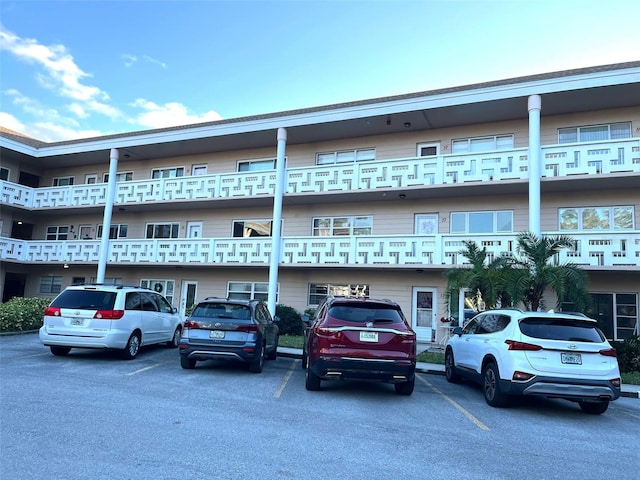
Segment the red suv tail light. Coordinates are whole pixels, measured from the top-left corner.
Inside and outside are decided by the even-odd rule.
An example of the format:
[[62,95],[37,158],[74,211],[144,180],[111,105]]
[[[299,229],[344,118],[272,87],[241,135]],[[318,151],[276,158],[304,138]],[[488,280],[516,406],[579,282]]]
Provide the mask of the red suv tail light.
[[600,354],[604,356],[615,357],[617,357],[617,352],[615,348],[610,348],[608,349],[603,349],[599,351]]
[[542,347],[537,345],[511,340],[505,340],[505,342],[508,346],[508,350],[523,351],[537,351],[542,349]]
[[60,316],[61,314],[61,309],[57,307],[53,307],[49,306],[44,310],[44,316]]
[[93,318],[95,319],[108,320],[117,320],[121,319],[124,315],[125,311],[123,310],[98,310],[95,314]]

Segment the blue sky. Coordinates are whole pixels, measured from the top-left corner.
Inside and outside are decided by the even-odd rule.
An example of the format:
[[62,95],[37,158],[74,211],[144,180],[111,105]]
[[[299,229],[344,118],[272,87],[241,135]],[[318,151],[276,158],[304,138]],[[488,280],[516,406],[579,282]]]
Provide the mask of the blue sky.
[[44,141],[56,141],[246,116],[434,89],[582,67],[640,60],[640,0],[438,0],[212,1],[109,1],[1,0],[0,5],[0,125]]

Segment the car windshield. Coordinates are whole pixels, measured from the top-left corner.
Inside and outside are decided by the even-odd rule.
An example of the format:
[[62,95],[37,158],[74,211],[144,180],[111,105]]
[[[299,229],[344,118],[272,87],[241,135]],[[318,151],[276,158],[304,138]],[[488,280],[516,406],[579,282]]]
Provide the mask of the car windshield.
[[329,309],[328,314],[332,318],[346,322],[363,324],[372,323],[376,324],[383,323],[402,323],[402,318],[397,310],[386,306],[374,307],[370,305],[334,305]]
[[51,303],[51,307],[80,309],[101,310],[113,310],[116,297],[116,292],[111,292],[92,290],[65,290]]
[[529,317],[522,319],[519,323],[520,329],[522,333],[530,337],[553,340],[558,340],[597,343],[603,342],[605,338],[597,327],[596,322],[577,319]]
[[251,311],[248,306],[232,304],[218,303],[200,303],[194,310],[190,317],[227,319],[232,319],[244,323],[251,323]]

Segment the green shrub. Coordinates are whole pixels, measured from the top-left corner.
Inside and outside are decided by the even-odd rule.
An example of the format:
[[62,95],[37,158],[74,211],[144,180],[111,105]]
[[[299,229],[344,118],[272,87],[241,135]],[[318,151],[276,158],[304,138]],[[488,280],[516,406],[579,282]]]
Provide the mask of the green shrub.
[[310,319],[314,316],[316,309],[314,308],[308,308],[304,311],[304,315],[307,315]]
[[280,319],[278,324],[280,331],[280,335],[303,335],[303,325],[300,313],[290,306],[282,305],[276,305],[276,316]]
[[616,349],[618,361],[621,372],[627,373],[640,372],[640,336],[636,336],[622,341],[615,341],[611,342],[612,346]]
[[14,332],[36,330],[42,326],[44,309],[51,303],[51,299],[47,298],[31,298],[16,297],[4,303],[0,304],[0,332]]

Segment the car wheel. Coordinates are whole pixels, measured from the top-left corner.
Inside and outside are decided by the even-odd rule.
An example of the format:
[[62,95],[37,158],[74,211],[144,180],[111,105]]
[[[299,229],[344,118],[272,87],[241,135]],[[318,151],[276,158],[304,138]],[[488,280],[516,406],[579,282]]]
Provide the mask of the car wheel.
[[605,401],[595,402],[579,402],[579,405],[582,411],[589,414],[603,414],[607,410],[609,405],[609,401]]
[[305,378],[305,388],[310,391],[315,391],[320,390],[321,380],[316,374],[312,372],[311,368],[307,366]]
[[261,373],[263,369],[265,356],[264,355],[264,347],[265,346],[261,347],[257,357],[249,364],[249,368],[250,372],[255,373]]
[[502,407],[507,406],[509,397],[500,390],[500,381],[499,372],[496,364],[492,362],[486,365],[483,371],[483,390],[486,402],[493,407]]
[[407,382],[399,383],[394,384],[395,390],[397,394],[402,395],[408,396],[412,394],[414,389],[415,383],[415,375],[414,378]]
[[183,369],[194,369],[196,365],[196,360],[191,359],[185,356],[180,355],[180,364]]
[[445,375],[448,382],[453,383],[458,383],[461,381],[461,377],[456,373],[454,357],[452,349],[448,348],[445,353]]
[[277,349],[279,341],[279,337],[276,337],[276,339],[274,347],[272,353],[271,351],[267,357],[268,360],[276,360],[277,356]]
[[122,352],[122,358],[129,360],[134,359],[138,354],[140,348],[141,340],[140,335],[137,331],[131,334],[126,346]]
[[171,340],[167,342],[167,346],[170,348],[176,348],[178,347],[181,335],[181,328],[179,325],[174,332],[173,336]]
[[51,353],[56,356],[64,356],[68,355],[71,349],[70,347],[52,346],[50,346]]

